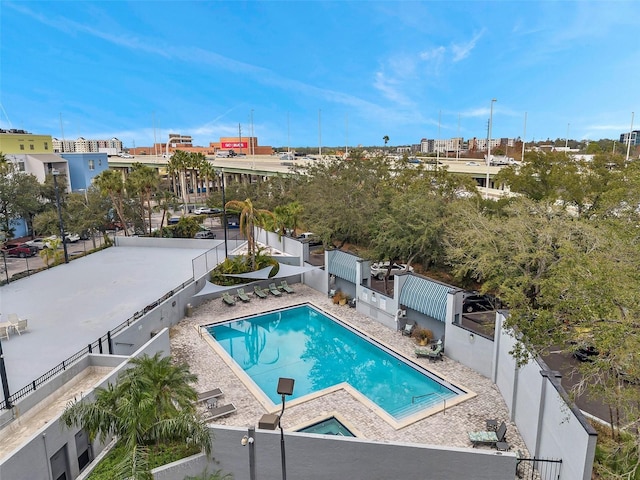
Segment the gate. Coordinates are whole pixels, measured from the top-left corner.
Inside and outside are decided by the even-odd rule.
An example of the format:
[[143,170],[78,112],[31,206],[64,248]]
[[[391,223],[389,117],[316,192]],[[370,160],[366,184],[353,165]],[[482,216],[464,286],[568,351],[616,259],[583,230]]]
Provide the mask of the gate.
[[528,480],[560,480],[561,469],[562,463],[562,459],[525,458],[521,458],[519,451],[518,454],[518,460],[516,468],[516,473],[518,478]]

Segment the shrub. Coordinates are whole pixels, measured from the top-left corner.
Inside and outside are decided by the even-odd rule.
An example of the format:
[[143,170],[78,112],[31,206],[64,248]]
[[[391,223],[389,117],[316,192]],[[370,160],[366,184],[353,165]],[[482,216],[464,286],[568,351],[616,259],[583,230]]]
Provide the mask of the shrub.
[[424,328],[417,326],[413,331],[411,336],[419,342],[429,343],[433,338],[433,333],[430,329]]

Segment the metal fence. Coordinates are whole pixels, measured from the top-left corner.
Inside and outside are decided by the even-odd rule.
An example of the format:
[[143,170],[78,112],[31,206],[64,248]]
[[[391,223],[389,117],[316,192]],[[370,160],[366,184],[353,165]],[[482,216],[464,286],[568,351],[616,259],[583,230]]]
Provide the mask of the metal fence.
[[34,391],[43,384],[73,365],[79,360],[90,353],[113,353],[113,345],[112,338],[117,334],[134,323],[156,307],[193,282],[193,278],[188,281],[183,283],[176,288],[170,291],[154,302],[148,305],[142,310],[136,312],[129,318],[104,335],[69,357],[62,362],[11,395],[6,399],[0,402],[0,409],[5,409],[10,408],[18,401]]
[[518,452],[518,461],[516,469],[517,478],[531,480],[559,480],[560,478],[562,463],[562,459],[525,458],[520,458],[520,452]]

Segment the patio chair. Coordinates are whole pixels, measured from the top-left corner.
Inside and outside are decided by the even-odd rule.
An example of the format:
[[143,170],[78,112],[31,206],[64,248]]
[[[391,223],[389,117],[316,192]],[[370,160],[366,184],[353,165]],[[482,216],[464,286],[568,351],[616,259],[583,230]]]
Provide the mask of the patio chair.
[[15,313],[10,313],[8,314],[7,315],[7,320],[8,322],[13,324],[17,324],[20,319],[18,315]]
[[282,280],[281,284],[277,287],[280,289],[289,294],[294,293],[294,291],[288,284],[286,280]]
[[411,336],[416,325],[416,324],[411,322],[407,322],[401,332],[403,336]]
[[270,283],[268,288],[270,293],[275,296],[280,296],[281,294],[281,293],[277,288],[275,284],[276,283]]
[[222,295],[223,302],[227,304],[229,306],[234,306],[235,304],[235,300],[230,296],[228,292],[224,292]]
[[245,292],[243,288],[239,288],[241,289],[237,289],[237,296],[241,301],[246,303],[249,302],[250,302],[250,298]]
[[25,319],[19,319],[17,323],[13,325],[13,327],[14,331],[21,335],[21,333],[26,332],[28,327],[27,325],[29,320]]
[[474,448],[478,445],[489,445],[495,447],[498,442],[504,442],[506,435],[507,428],[506,424],[502,422],[499,427],[497,431],[482,431],[468,432],[469,439],[471,442]]
[[0,339],[9,339],[9,327],[7,326],[4,326],[0,327]]
[[258,297],[263,299],[267,298],[267,294],[265,292],[260,286],[256,285],[254,287],[254,294]]
[[222,390],[220,388],[216,388],[211,390],[199,393],[198,392],[197,401],[199,403],[204,402],[222,396],[223,394]]
[[222,406],[209,409],[203,419],[205,422],[209,422],[217,418],[225,416],[236,412],[236,408],[234,404],[230,403]]
[[437,340],[439,341],[434,345],[422,346],[416,346],[414,352],[417,357],[426,357],[432,360],[443,360],[442,356],[444,348],[441,340]]

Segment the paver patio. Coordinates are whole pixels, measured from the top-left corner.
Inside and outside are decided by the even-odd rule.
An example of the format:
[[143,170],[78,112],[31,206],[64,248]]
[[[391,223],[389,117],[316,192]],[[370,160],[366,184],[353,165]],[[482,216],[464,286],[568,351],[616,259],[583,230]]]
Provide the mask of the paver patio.
[[209,300],[195,309],[192,316],[184,319],[171,330],[171,345],[173,358],[189,363],[192,372],[198,375],[197,391],[203,391],[218,387],[225,393],[221,403],[234,403],[238,409],[235,414],[217,420],[217,423],[242,427],[257,426],[258,421],[267,411],[227,364],[211,347],[204,338],[207,332],[196,327],[293,305],[308,302],[362,331],[406,357],[455,384],[475,392],[477,396],[398,430],[380,418],[375,412],[342,389],[304,403],[288,406],[283,419],[284,430],[293,430],[336,414],[358,437],[370,440],[417,443],[434,445],[472,448],[467,432],[486,429],[485,420],[491,418],[508,424],[507,439],[513,452],[520,450],[527,453],[526,447],[514,424],[510,422],[507,408],[496,386],[487,378],[446,356],[446,345],[444,361],[438,362],[415,358],[413,340],[359,313],[353,308],[333,304],[327,296],[301,284],[294,284],[295,293],[284,296],[261,299],[253,297],[249,303],[238,303],[233,307],[226,306],[220,298]]

